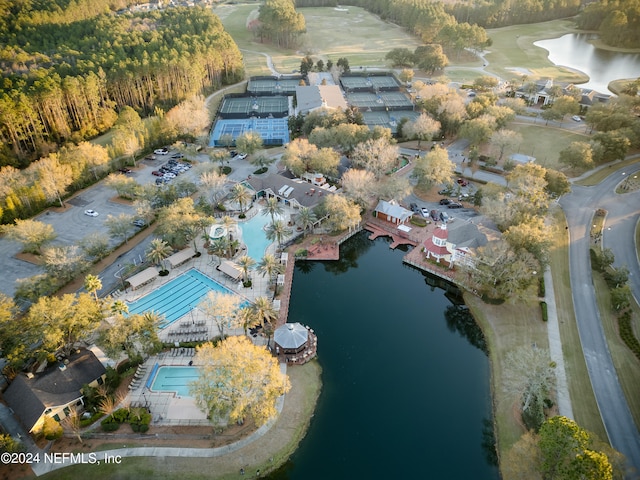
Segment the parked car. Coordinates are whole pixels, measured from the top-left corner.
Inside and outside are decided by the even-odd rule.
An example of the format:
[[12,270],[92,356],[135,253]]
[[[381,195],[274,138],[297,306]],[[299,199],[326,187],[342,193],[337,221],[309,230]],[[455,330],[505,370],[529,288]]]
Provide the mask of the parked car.
[[137,219],[132,222],[135,227],[141,228],[145,226],[145,222],[144,221],[140,219]]
[[439,202],[440,205],[449,205],[451,202],[451,200],[446,198],[441,198]]
[[177,154],[173,154],[172,157],[174,159],[180,159],[184,158],[184,154],[180,153],[175,153]]
[[420,211],[423,217],[428,218],[429,218],[429,210],[426,208],[421,208]]
[[118,171],[124,174],[128,174],[132,172],[132,170],[128,168],[122,168],[118,169]]
[[577,115],[573,115],[575,116],[572,116],[572,120],[574,120],[576,122],[581,122],[582,118]]
[[94,210],[88,209],[84,211],[84,214],[91,217],[96,217],[100,214]]
[[430,215],[433,221],[438,221],[439,217],[439,213],[437,209],[436,211],[435,209],[430,211]]
[[175,174],[171,172],[168,172],[164,174],[163,177],[164,178],[172,179],[176,177],[176,174]]
[[440,212],[440,216],[439,214],[440,219],[443,223],[447,223],[450,219],[449,215],[445,212]]
[[145,157],[145,160],[154,161],[158,158],[154,155],[149,155]]
[[244,153],[240,153],[234,158],[241,160],[243,160],[247,158],[248,154]]
[[159,178],[158,177],[155,181],[156,185],[158,185],[159,186],[164,184],[166,179],[163,177]]
[[415,213],[420,213],[420,210],[416,203],[411,203],[410,206],[410,210]]
[[450,202],[447,206],[447,208],[454,209],[463,208],[463,206],[461,203],[455,202]]
[[165,146],[164,148],[162,148],[154,150],[154,154],[161,155],[168,155],[169,151]]
[[163,173],[157,170],[155,170],[150,173],[155,176],[159,176],[159,177],[163,175]]
[[461,177],[457,179],[457,183],[462,186],[466,186],[468,185],[468,181]]
[[230,150],[232,151],[229,151],[229,155],[231,158],[235,157],[238,153],[238,152],[234,150]]

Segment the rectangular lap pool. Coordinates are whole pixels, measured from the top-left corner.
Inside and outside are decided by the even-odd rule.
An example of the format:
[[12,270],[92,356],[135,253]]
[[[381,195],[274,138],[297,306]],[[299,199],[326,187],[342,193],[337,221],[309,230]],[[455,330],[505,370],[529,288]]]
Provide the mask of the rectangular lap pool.
[[209,291],[216,291],[228,294],[236,294],[197,270],[191,269],[162,286],[137,300],[128,304],[130,314],[137,314],[152,311],[165,316],[165,322],[159,327],[164,328],[194,309]]
[[150,388],[153,392],[174,392],[179,396],[190,397],[188,384],[198,378],[199,374],[199,368],[191,366],[163,366],[158,368]]

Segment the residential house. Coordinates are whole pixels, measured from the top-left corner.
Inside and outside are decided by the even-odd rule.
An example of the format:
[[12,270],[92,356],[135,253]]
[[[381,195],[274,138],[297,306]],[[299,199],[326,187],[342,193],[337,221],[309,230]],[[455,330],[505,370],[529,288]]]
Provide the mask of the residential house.
[[19,374],[12,382],[4,394],[4,399],[27,430],[31,433],[40,431],[47,416],[59,421],[69,415],[73,410],[82,409],[84,404],[83,397],[81,390],[84,385],[95,387],[104,383],[106,376],[106,369],[91,350],[81,349],[62,362],[56,367],[51,367],[41,373],[23,375]]

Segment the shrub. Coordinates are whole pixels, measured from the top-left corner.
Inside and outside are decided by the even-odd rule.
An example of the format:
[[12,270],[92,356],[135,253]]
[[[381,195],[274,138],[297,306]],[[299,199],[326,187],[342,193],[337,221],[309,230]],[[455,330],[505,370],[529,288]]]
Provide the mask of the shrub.
[[119,423],[114,419],[112,415],[110,415],[101,421],[101,426],[104,432],[112,432],[118,430],[120,426],[120,423]]
[[413,225],[420,227],[425,227],[427,224],[427,220],[421,217],[415,216],[415,215],[411,217],[410,222]]
[[55,440],[62,437],[63,433],[63,430],[60,424],[54,419],[45,415],[44,423],[42,428],[42,432],[46,440]]
[[538,296],[540,297],[544,297],[546,294],[544,278],[543,276],[539,277],[538,286]]
[[159,272],[159,276],[165,276],[169,275],[169,270],[164,269]]
[[619,316],[618,320],[620,336],[623,341],[634,354],[640,360],[640,343],[636,337],[631,323],[631,312],[628,310]]
[[104,415],[102,412],[97,412],[92,415],[88,418],[81,419],[80,422],[80,427],[84,428],[90,425],[91,425],[99,419]]
[[295,251],[295,257],[304,257],[308,256],[308,250],[303,248],[301,248]]
[[232,170],[233,169],[229,166],[224,166],[222,169],[222,173],[226,175],[230,174]]
[[245,219],[246,217],[247,216],[243,213],[239,214],[239,219]]
[[112,413],[113,420],[119,423],[123,423],[127,421],[128,421],[130,413],[128,409],[124,408],[121,408]]
[[254,174],[259,175],[265,173],[268,169],[267,167],[263,167],[253,172]]
[[545,322],[549,321],[548,320],[548,315],[547,306],[546,302],[542,301],[541,300],[540,304],[542,315],[542,320]]

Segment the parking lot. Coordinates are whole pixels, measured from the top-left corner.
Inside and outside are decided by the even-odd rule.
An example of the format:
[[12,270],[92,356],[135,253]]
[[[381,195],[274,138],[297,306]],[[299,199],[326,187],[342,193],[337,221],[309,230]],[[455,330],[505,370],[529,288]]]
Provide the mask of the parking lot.
[[[33,219],[53,226],[57,236],[52,245],[77,245],[84,238],[95,232],[109,239],[109,245],[113,247],[121,240],[111,239],[104,223],[108,215],[117,216],[121,214],[135,215],[135,209],[130,203],[119,201],[114,190],[106,187],[103,181],[75,195],[65,201],[66,209],[50,208]],[[2,237],[0,241],[0,255],[2,259],[3,274],[0,280],[0,292],[12,297],[16,289],[16,280],[33,276],[43,272],[42,267],[15,257],[21,250],[21,244]],[[167,162],[171,156],[157,156],[155,161],[146,160],[142,161],[126,175],[134,179],[140,184],[153,184],[156,178],[151,172]],[[191,169],[182,175],[194,182],[196,173]],[[84,214],[85,210],[93,210],[99,214],[93,217]]]

